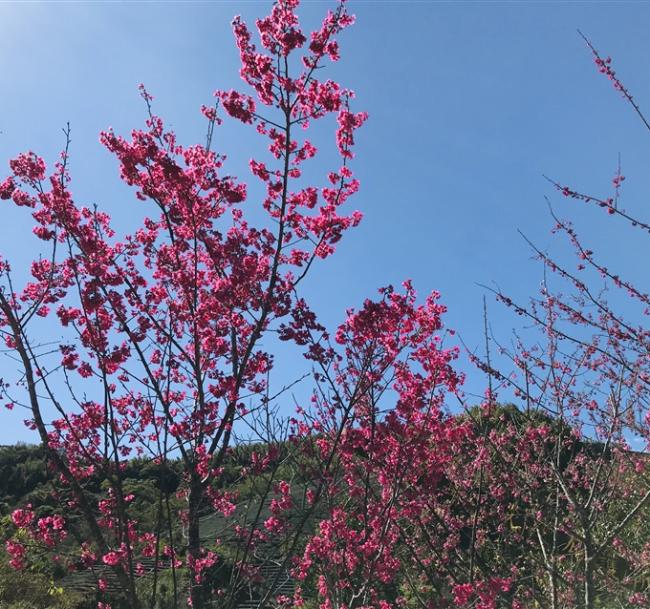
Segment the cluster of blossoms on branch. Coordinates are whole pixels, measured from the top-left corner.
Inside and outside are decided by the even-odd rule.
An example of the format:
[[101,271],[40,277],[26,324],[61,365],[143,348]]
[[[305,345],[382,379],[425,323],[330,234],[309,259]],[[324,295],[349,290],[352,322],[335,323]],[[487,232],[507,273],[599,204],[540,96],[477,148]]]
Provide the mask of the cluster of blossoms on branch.
[[65,519],[60,515],[49,516],[37,518],[30,504],[24,508],[14,510],[11,516],[12,523],[23,533],[21,540],[8,539],[6,543],[7,554],[11,557],[10,565],[17,569],[22,569],[25,565],[25,558],[27,550],[27,545],[35,545],[47,548],[53,548],[62,542],[67,536]]

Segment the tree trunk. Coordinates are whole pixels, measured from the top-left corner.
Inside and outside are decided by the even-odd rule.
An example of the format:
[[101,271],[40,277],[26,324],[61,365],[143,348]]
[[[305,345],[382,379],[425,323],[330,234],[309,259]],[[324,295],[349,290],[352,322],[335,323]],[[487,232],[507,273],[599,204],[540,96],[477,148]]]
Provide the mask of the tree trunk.
[[594,609],[595,596],[594,585],[593,558],[593,546],[591,536],[591,531],[587,528],[584,529],[584,554],[583,558],[584,580],[584,609]]
[[188,535],[187,558],[189,573],[189,587],[192,609],[207,609],[207,592],[204,583],[195,581],[195,573],[193,565],[201,556],[201,552],[199,518],[199,512],[202,496],[202,487],[200,479],[193,473],[191,480],[188,501]]

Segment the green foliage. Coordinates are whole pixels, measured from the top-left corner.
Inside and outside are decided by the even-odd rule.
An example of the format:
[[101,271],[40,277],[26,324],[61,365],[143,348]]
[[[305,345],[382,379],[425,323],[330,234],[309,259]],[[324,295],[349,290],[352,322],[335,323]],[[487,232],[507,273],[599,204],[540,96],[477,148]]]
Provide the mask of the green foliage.
[[3,559],[0,563],[0,609],[86,609],[84,599],[80,595],[66,591],[51,577],[44,573],[33,569],[26,573],[17,571],[10,567]]
[[33,446],[21,444],[0,447],[0,501],[1,513],[6,513],[9,508],[34,493],[44,499],[48,477],[44,461],[44,455],[40,446]]

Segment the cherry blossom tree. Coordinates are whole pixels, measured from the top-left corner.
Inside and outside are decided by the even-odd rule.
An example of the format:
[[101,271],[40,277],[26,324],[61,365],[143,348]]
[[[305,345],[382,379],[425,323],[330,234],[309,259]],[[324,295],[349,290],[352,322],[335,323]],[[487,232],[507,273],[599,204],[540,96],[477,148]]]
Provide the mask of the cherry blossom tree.
[[[331,370],[327,367],[319,375],[319,393],[314,397],[323,416],[318,419],[319,426],[325,421],[316,449],[318,455],[335,454],[335,467],[321,474],[323,503],[316,533],[308,542],[295,570],[297,579],[314,578],[322,609],[346,607],[392,607],[397,600],[395,590],[402,572],[403,550],[409,547],[409,538],[405,534],[405,524],[418,518],[442,477],[453,452],[459,446],[457,428],[445,413],[445,399],[456,391],[461,379],[451,367],[458,349],[444,347],[441,316],[446,308],[437,302],[438,294],[431,295],[424,305],[417,306],[413,288],[407,282],[405,295],[386,288],[379,302],[367,301],[361,310],[352,314],[336,334],[336,341],[343,346],[343,354],[333,356]],[[345,409],[331,408],[336,403],[346,404]]]
[[[534,253],[544,266],[545,276],[539,295],[526,304],[514,302],[504,291],[496,290],[497,298],[533,325],[538,338],[520,334],[513,348],[502,348],[501,352],[510,359],[517,373],[515,377],[498,373],[483,359],[479,364],[504,386],[513,389],[528,410],[535,409],[561,423],[546,432],[555,440],[545,462],[536,463],[530,479],[540,476],[549,492],[549,518],[540,518],[537,531],[541,563],[546,571],[548,607],[580,607],[591,609],[597,606],[643,606],[648,603],[647,572],[649,540],[630,533],[647,514],[650,498],[647,451],[650,445],[649,371],[647,317],[650,311],[648,294],[621,271],[608,267],[580,235],[573,223],[564,219],[551,208],[554,232],[566,238],[574,252],[578,263],[564,263],[531,243]],[[650,226],[623,208],[622,186],[625,179],[619,165],[612,181],[612,193],[592,196],[551,180],[561,197],[597,208],[623,223],[628,230],[648,232]],[[645,129],[650,129],[642,110],[612,68],[611,58],[603,58],[589,40],[585,38],[599,72],[605,75],[640,118]]]

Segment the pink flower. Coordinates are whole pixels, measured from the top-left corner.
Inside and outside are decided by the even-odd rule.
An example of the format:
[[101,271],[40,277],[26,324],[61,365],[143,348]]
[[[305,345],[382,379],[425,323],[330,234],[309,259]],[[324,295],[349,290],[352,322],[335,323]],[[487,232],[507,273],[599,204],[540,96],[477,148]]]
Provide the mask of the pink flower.
[[121,562],[121,558],[120,554],[114,551],[112,551],[102,556],[102,562],[107,565],[112,566],[117,566]]
[[16,159],[11,160],[9,164],[15,175],[30,182],[40,181],[40,180],[44,179],[46,169],[44,161],[33,152],[21,153]]
[[26,548],[22,543],[16,542],[10,539],[5,542],[5,546],[8,554],[12,557],[10,561],[11,567],[18,570],[22,569],[25,565],[24,560],[26,552]]
[[22,528],[28,528],[31,524],[35,517],[35,513],[31,510],[31,505],[27,505],[25,509],[17,509],[13,511],[11,517],[13,522],[17,527]]

